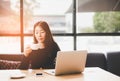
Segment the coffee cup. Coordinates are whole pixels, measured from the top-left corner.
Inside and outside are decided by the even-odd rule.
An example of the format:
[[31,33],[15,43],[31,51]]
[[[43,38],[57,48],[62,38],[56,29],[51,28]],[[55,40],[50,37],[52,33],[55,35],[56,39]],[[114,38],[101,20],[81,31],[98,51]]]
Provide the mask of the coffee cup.
[[39,49],[39,45],[37,44],[31,44],[31,46],[30,46],[32,50],[38,50]]

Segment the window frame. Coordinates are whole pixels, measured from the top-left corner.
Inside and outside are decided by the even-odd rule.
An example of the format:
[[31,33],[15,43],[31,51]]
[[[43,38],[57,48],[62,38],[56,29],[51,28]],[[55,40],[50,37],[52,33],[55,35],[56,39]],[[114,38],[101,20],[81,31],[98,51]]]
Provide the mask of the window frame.
[[[77,33],[76,30],[76,23],[77,25],[76,20],[76,12],[77,14],[76,9],[77,11],[76,5],[76,1],[78,0],[72,0],[73,8],[72,6],[73,10],[72,13],[73,21],[72,19],[73,27],[72,25],[73,32],[71,33],[53,33],[53,36],[65,36],[63,37],[68,36],[72,36],[73,38],[73,42],[74,46],[73,44],[74,48],[73,46],[74,49],[72,50],[74,50],[78,49],[75,47],[77,47],[76,42],[77,42],[76,38],[77,40],[77,36],[120,36],[120,33]],[[6,36],[4,37],[11,36],[20,36],[20,44],[21,48],[20,46],[21,50],[20,48],[22,54],[23,51],[24,53],[24,37],[27,36],[32,36],[32,34],[24,34],[23,30],[24,31],[23,21],[24,23],[23,9],[24,9],[23,4],[23,0],[20,0],[20,34],[0,34],[0,36]]]

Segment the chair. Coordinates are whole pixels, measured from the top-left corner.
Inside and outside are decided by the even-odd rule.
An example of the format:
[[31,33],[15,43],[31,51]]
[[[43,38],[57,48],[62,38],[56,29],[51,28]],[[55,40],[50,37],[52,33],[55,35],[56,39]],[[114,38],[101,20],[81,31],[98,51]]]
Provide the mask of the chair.
[[23,55],[21,54],[0,54],[0,69],[18,69],[19,65],[20,66]]
[[108,64],[107,68],[108,66],[108,71],[117,75],[120,76],[120,51],[118,52],[108,52],[107,55],[107,66]]
[[104,54],[102,53],[89,53],[87,54],[86,67],[99,67],[105,70],[106,70],[106,58]]

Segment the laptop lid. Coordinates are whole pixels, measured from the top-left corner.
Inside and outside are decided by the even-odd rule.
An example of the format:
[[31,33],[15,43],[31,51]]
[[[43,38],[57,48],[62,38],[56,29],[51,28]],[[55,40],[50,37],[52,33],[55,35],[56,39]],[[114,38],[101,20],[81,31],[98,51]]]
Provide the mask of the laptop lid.
[[78,51],[58,51],[57,54],[56,62],[55,69],[55,75],[69,74],[74,73],[80,73],[84,71],[85,66],[86,62],[87,52],[86,50],[82,50]]

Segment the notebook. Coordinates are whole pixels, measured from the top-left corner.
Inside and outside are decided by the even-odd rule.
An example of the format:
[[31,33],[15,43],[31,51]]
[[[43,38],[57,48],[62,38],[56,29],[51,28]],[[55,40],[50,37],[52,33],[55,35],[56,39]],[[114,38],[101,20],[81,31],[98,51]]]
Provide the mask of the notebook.
[[43,71],[49,74],[56,75],[56,76],[58,75],[71,74],[76,73],[80,73],[84,71],[85,66],[86,62],[87,52],[86,50],[82,50],[78,51],[58,51],[57,54],[56,60],[55,69],[50,70],[52,69],[48,70],[50,69],[46,70]]

